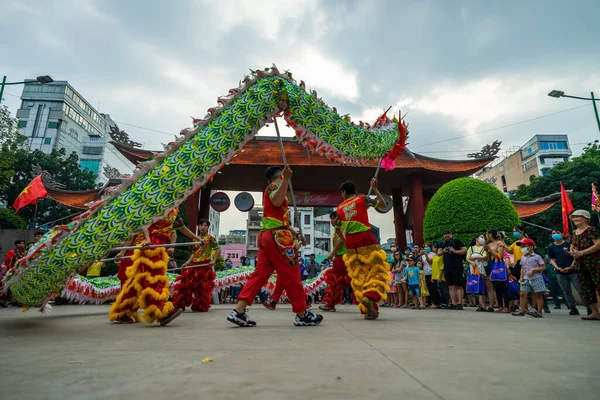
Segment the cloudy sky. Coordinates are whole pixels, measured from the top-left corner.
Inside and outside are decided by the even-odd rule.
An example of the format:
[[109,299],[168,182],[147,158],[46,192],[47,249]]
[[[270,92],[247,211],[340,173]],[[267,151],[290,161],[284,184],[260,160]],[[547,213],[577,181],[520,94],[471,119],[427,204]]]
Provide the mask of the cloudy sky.
[[[521,145],[536,133],[568,133],[575,154],[581,153],[584,143],[599,136],[591,104],[577,100],[549,98],[546,93],[555,88],[573,95],[586,96],[594,89],[600,97],[599,2],[595,0],[415,1],[220,0],[140,1],[93,0],[57,1],[4,0],[0,17],[0,35],[3,39],[0,73],[13,82],[47,73],[57,80],[68,80],[89,102],[111,117],[148,149],[158,149],[182,128],[191,126],[190,116],[204,116],[206,109],[216,104],[216,98],[235,86],[250,68],[262,68],[274,64],[289,70],[343,114],[350,113],[353,118],[371,121],[390,104],[408,114],[411,130],[410,149],[425,155],[456,160],[496,139],[503,140],[503,149]],[[222,215],[221,231],[245,227],[245,215],[230,210]],[[5,101],[14,114],[19,105],[20,88],[12,85],[5,90]],[[384,239],[393,236],[392,215],[374,217]]]

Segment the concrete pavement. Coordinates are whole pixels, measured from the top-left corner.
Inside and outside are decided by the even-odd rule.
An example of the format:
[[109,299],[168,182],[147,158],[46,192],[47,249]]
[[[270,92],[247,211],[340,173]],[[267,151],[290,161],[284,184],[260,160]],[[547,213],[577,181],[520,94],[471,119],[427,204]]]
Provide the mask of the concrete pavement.
[[[337,313],[327,313],[320,327],[293,327],[293,315],[289,306],[279,306],[274,313],[254,304],[249,315],[260,324],[255,328],[238,328],[225,320],[232,306],[220,305],[203,314],[187,312],[167,327],[151,326],[142,323],[133,325],[112,325],[107,321],[108,306],[68,306],[55,306],[52,315],[39,315],[34,309],[25,314],[16,308],[0,309],[0,398],[5,399],[274,399],[449,399],[506,399],[583,400],[600,398],[600,322],[586,322],[569,315],[564,309],[540,319],[476,312],[472,309],[461,311],[383,309],[381,320],[363,321],[352,306],[340,306]],[[214,362],[202,363],[206,357]]]

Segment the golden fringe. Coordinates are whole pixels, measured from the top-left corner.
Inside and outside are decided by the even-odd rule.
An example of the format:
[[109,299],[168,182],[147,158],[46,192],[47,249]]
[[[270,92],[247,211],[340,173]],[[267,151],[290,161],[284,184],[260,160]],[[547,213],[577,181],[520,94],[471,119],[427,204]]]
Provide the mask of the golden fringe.
[[383,301],[387,300],[387,294],[390,290],[389,283],[389,265],[386,261],[387,257],[384,251],[379,249],[377,245],[372,245],[359,248],[356,250],[348,250],[347,254],[343,256],[344,261],[347,267],[349,277],[351,278],[351,284],[358,304],[358,308],[363,314],[367,311],[365,306],[361,303],[366,293],[377,293]]
[[[127,315],[133,318],[138,322],[141,320],[136,308],[140,307],[144,309],[143,320],[150,323],[164,319],[174,308],[173,304],[169,302],[170,292],[169,288],[170,282],[169,278],[164,275],[166,271],[169,257],[164,247],[142,251],[136,248],[132,257],[133,264],[127,268],[126,274],[129,278],[119,294],[109,313],[109,320],[114,321],[123,315]],[[162,312],[155,304],[147,304],[150,299],[161,302],[165,302]],[[159,293],[154,289],[158,284],[164,284],[162,289]],[[135,296],[123,299],[128,296],[132,290],[135,290]],[[154,262],[150,259],[158,255],[162,258]],[[146,271],[140,274],[142,265]],[[149,287],[143,288],[146,283]]]

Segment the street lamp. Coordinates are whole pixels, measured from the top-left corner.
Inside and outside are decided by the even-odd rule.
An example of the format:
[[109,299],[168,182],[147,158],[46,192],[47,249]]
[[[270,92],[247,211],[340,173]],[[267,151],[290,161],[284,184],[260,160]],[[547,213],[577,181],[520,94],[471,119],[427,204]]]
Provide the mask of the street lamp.
[[565,95],[564,91],[554,90],[552,90],[548,95],[548,96],[556,98],[564,97],[577,99],[591,101],[594,109],[596,119],[598,126],[599,132],[600,130],[600,119],[597,108],[596,101],[600,101],[600,99],[596,99],[593,92],[591,92],[591,98],[587,98],[575,96]]
[[[4,89],[5,86],[10,85],[18,85],[27,83],[26,81],[18,82],[13,82],[7,83],[6,80],[7,76],[4,76],[0,85],[0,104],[2,101],[2,97]],[[42,76],[38,76],[36,79],[39,83],[44,84],[52,83],[53,79],[49,76],[48,75],[44,75]]]

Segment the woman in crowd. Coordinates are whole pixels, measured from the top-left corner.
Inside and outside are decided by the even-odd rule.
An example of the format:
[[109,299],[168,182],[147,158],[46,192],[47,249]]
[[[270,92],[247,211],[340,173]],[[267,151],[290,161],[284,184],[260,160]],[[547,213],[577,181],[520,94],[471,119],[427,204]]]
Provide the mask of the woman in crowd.
[[600,230],[590,225],[590,213],[585,210],[577,210],[572,213],[570,217],[577,229],[574,232],[571,238],[571,244],[570,253],[575,259],[579,280],[586,304],[591,308],[591,314],[581,319],[586,320],[600,321],[600,313],[598,308],[597,291],[600,291]]
[[485,239],[482,235],[472,240],[470,248],[468,248],[466,257],[470,265],[470,273],[473,275],[481,275],[480,286],[480,290],[477,294],[479,303],[478,307],[476,311],[481,312],[489,311],[486,309],[485,296],[487,292],[486,280],[487,276],[485,269],[489,259],[488,254],[485,249]]
[[[487,237],[490,243],[486,246],[486,250],[489,256],[490,260],[501,261],[505,261],[505,252],[506,246],[500,233],[494,229],[489,229],[487,232]],[[498,310],[499,313],[510,313],[508,289],[508,281],[492,281],[499,307]]]
[[394,251],[393,256],[392,271],[393,275],[393,279],[392,286],[396,288],[395,298],[396,302],[391,306],[399,308],[405,305],[405,298],[408,293],[404,289],[401,282],[403,276],[403,272],[405,268],[402,259],[400,251]]

